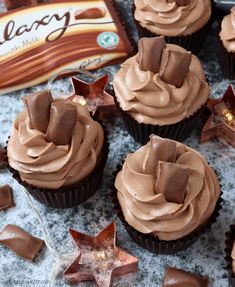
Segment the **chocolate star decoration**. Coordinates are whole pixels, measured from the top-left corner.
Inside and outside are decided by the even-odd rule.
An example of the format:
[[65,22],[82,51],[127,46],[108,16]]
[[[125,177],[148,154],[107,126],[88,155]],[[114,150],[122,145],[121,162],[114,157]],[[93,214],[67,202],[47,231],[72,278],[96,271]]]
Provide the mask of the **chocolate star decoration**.
[[95,116],[99,119],[109,119],[113,117],[118,116],[118,112],[115,104],[113,96],[105,90],[109,80],[109,75],[105,75],[91,83],[87,83],[76,77],[71,77],[71,81],[74,91],[73,95],[68,99],[78,102],[83,105],[87,105],[89,111]]
[[222,138],[226,141],[232,146],[235,147],[235,96],[233,88],[230,84],[224,95],[222,99],[214,100],[210,99],[207,105],[211,113],[211,115],[202,129],[201,142],[204,142],[218,137]]
[[91,237],[71,229],[70,234],[72,238],[75,248],[79,250],[79,255],[64,273],[65,280],[69,283],[72,284],[90,280],[95,280],[99,287],[107,287],[111,286],[112,277],[122,275],[131,272],[137,271],[138,267],[138,259],[116,246],[116,223],[114,222],[109,225],[95,237]]

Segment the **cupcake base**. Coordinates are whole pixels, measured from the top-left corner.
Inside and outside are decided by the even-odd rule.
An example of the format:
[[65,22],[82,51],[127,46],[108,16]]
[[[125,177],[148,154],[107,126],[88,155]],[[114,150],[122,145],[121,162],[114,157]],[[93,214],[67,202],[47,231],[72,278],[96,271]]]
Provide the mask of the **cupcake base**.
[[19,173],[15,170],[13,168],[9,167],[13,177],[17,180],[19,184],[23,186],[36,200],[45,205],[49,207],[58,208],[65,208],[74,207],[84,202],[89,198],[94,195],[101,183],[103,172],[108,156],[108,148],[109,146],[105,129],[104,128],[105,136],[103,148],[97,162],[97,165],[93,171],[86,178],[81,181],[69,186],[62,187],[55,190],[35,187],[26,183],[26,182],[21,180]]
[[234,80],[235,78],[235,53],[229,52],[227,51],[219,37],[218,41],[219,45],[219,49],[218,54],[220,65],[225,77],[231,80]]
[[[195,32],[190,35],[184,36],[164,36],[166,43],[178,45],[189,51],[190,51],[194,54],[198,54],[200,51],[208,33],[213,21],[213,17],[211,17],[207,24],[199,30]],[[146,28],[142,27],[137,20],[136,21],[134,15],[135,7],[133,2],[133,16],[138,32],[140,38],[145,37],[154,37],[163,36],[152,32]]]
[[130,115],[126,112],[122,111],[122,115],[128,132],[132,135],[134,139],[143,145],[147,143],[151,134],[155,134],[162,137],[172,139],[172,140],[183,141],[188,137],[189,137],[194,128],[199,126],[202,119],[203,112],[206,105],[205,105],[190,117],[181,121],[178,123],[170,125],[165,125],[163,126],[139,123]]
[[235,225],[231,225],[230,227],[230,231],[225,234],[226,238],[225,243],[225,254],[226,268],[228,272],[228,275],[229,287],[235,287],[235,274],[233,274],[232,269],[232,260],[233,262],[231,255],[233,247],[233,245],[235,241]]
[[136,230],[126,222],[120,205],[117,196],[117,191],[115,188],[114,184],[116,176],[123,166],[118,166],[116,172],[112,175],[114,176],[112,184],[112,198],[115,211],[118,216],[122,222],[127,232],[133,241],[143,248],[155,254],[174,254],[179,252],[185,250],[196,242],[200,236],[208,230],[210,230],[213,223],[215,223],[219,215],[219,213],[222,207],[222,191],[219,199],[216,204],[215,210],[205,224],[199,227],[188,235],[176,240],[167,241],[159,239],[150,234],[143,234]]

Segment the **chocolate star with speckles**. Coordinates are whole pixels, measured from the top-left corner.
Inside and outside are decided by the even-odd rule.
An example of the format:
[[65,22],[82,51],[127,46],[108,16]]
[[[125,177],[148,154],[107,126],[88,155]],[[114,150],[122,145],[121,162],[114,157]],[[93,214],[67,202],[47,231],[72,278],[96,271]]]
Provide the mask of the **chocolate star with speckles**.
[[87,83],[76,77],[71,77],[71,82],[74,90],[74,94],[68,99],[75,101],[87,106],[89,111],[99,119],[109,119],[119,115],[115,104],[113,96],[105,90],[109,80],[109,75],[104,75],[104,76],[91,83]]
[[116,246],[116,224],[114,221],[95,237],[91,237],[71,229],[70,234],[72,238],[75,248],[79,250],[79,255],[64,273],[65,280],[72,284],[90,280],[95,280],[99,287],[107,287],[111,286],[112,277],[125,274],[131,272],[137,271],[138,267],[138,259]]
[[204,126],[202,132],[201,138],[201,142],[204,142],[214,138],[221,137],[231,145],[235,148],[235,96],[233,88],[230,84],[224,95],[222,99],[214,100],[210,99],[207,105],[211,113],[211,115]]
[[1,146],[0,149],[0,168],[2,168],[6,166],[7,164],[7,157],[5,149],[4,150]]

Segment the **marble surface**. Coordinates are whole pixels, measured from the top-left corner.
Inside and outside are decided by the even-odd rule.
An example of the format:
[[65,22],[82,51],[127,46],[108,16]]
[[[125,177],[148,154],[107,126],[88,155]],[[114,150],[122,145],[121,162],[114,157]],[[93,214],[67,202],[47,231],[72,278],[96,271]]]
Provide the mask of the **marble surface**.
[[[224,234],[228,229],[230,224],[235,222],[235,154],[234,149],[221,140],[216,140],[203,144],[199,144],[200,130],[195,131],[185,143],[201,152],[218,173],[221,181],[223,193],[223,209],[217,223],[213,225],[212,230],[203,235],[191,248],[174,256],[158,256],[150,253],[140,248],[129,238],[120,221],[116,218],[108,195],[110,191],[109,186],[110,180],[117,164],[121,162],[125,155],[139,147],[125,129],[121,119],[117,119],[114,123],[106,123],[109,132],[110,150],[109,156],[104,173],[103,183],[95,195],[85,203],[78,207],[65,210],[59,210],[48,208],[33,200],[33,204],[41,214],[45,226],[49,231],[50,242],[58,251],[64,253],[73,251],[68,229],[72,228],[90,235],[94,235],[113,220],[117,220],[117,244],[139,258],[139,269],[137,273],[114,279],[112,286],[117,287],[160,287],[166,266],[175,266],[186,270],[211,276],[215,279],[214,287],[228,287],[226,271],[224,269]],[[45,246],[36,261],[32,263],[19,258],[2,246],[0,246],[0,287],[17,286],[48,286],[48,279],[56,257]],[[0,231],[7,224],[16,224],[38,237],[43,237],[42,227],[37,220],[35,214],[28,204],[19,184],[13,179],[7,169],[1,169],[0,174],[0,185],[9,183],[13,188],[16,207],[0,213]],[[10,133],[11,127],[16,115],[22,110],[23,106],[21,99],[25,94],[45,88],[45,84],[35,87],[0,96],[0,144],[4,146]],[[223,80],[216,56],[216,25],[214,25],[204,45],[204,50],[199,56],[205,68],[207,78],[212,85]],[[129,29],[136,35],[130,13],[130,1],[117,1],[122,9],[124,17],[128,22]],[[67,93],[70,88],[67,79],[59,81],[55,85],[56,93],[62,92]],[[67,286],[64,282],[60,272],[53,286]],[[101,70],[100,74],[108,72],[114,74],[119,66],[113,66]],[[77,285],[82,287],[95,286],[94,283],[84,283]]]

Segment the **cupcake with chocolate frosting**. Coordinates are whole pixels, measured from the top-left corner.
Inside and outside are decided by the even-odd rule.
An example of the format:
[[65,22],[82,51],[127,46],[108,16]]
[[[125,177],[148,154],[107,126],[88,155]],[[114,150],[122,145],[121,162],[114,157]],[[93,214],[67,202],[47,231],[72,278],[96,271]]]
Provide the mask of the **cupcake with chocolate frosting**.
[[211,23],[210,18],[211,20],[212,9],[211,0],[153,0],[134,0],[134,17],[139,33],[140,37],[147,37],[162,36],[166,37],[166,42],[176,44],[181,46],[188,50],[192,51],[195,54],[199,52],[203,44],[209,29]]
[[221,66],[222,69],[225,76],[230,79],[235,79],[235,5],[231,10],[230,14],[224,17],[221,24],[221,29],[219,35],[219,58]]
[[226,238],[225,243],[225,255],[226,267],[228,274],[229,287],[235,287],[235,225],[230,225],[230,230],[225,234]]
[[202,110],[206,103],[209,95],[209,88],[207,84],[202,66],[198,58],[179,46],[171,44],[166,44],[163,37],[157,37],[153,38],[142,38],[139,42],[139,52],[134,56],[130,58],[121,65],[121,68],[114,77],[113,84],[117,102],[123,112],[123,116],[127,127],[132,136],[138,141],[144,144],[148,141],[148,138],[151,133],[177,140],[183,140],[188,137],[193,129],[198,123]]
[[128,154],[124,163],[115,180],[115,184],[117,199],[116,205],[119,215],[132,239],[141,246],[155,253],[162,253],[171,254],[182,250],[186,248],[196,241],[198,237],[212,222],[218,214],[219,200],[221,194],[219,182],[215,173],[202,156],[198,152],[183,144],[169,139],[164,139],[152,134],[148,143],[135,152]]
[[25,96],[23,99],[26,109],[17,116],[13,126],[13,130],[8,142],[7,152],[9,164],[15,178],[39,201],[49,206],[58,207],[68,207],[77,205],[83,202],[95,192],[101,180],[102,174],[107,157],[107,145],[105,144],[104,133],[102,126],[91,118],[87,109],[79,104],[65,99],[61,99],[53,100],[50,93],[46,91]]

